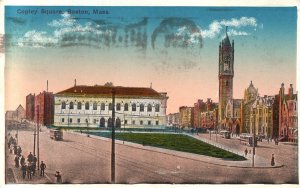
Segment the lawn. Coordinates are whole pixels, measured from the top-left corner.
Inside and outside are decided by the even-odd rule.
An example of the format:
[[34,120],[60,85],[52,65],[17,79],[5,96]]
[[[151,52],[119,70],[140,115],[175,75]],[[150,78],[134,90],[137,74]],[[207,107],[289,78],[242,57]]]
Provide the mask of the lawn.
[[[245,158],[236,154],[227,151],[208,144],[196,139],[186,135],[178,134],[170,134],[148,133],[116,133],[116,139],[121,140],[137,143],[145,145],[157,147],[174,150],[192,153],[224,159],[238,161],[245,160]],[[111,133],[108,132],[104,134],[99,132],[89,133],[94,134],[100,136],[111,137]]]

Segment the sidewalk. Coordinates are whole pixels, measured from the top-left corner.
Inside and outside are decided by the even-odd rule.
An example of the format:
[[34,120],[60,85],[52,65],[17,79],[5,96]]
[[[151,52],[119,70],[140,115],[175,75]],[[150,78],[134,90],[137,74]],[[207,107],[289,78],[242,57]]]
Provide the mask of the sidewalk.
[[[138,144],[126,141],[124,142],[120,140],[115,141],[116,145],[138,148],[136,149],[147,150],[157,152],[180,157],[205,163],[210,164],[221,166],[233,167],[240,168],[253,168],[252,165],[252,155],[247,155],[247,160],[243,161],[233,161],[216,158],[202,155],[172,150],[161,148],[149,146],[145,146],[141,144]],[[275,166],[270,166],[270,161],[264,158],[257,155],[254,156],[255,164],[254,168],[278,168],[284,166],[280,164],[276,164]],[[193,137],[202,141],[220,148],[237,154],[243,156],[243,151],[234,150],[230,148],[225,145],[222,145],[198,136],[196,135],[195,135],[191,137]],[[93,135],[89,135],[90,138],[102,140],[110,142],[111,140],[112,139]],[[87,136],[87,135],[83,133],[71,132],[67,132],[67,134],[74,134],[80,136]]]
[[[40,171],[36,169],[36,173],[33,177],[32,175],[32,179],[28,179],[27,176],[23,180],[22,174],[21,167],[17,168],[16,169],[14,160],[15,156],[13,153],[9,153],[6,146],[7,153],[6,160],[6,173],[7,175],[6,184],[10,184],[14,183],[21,184],[49,184],[54,183],[54,181],[50,179],[48,175],[46,173],[47,169],[45,172],[45,177],[41,177],[40,175]],[[23,153],[23,154],[25,158],[28,157],[24,155],[28,152]]]

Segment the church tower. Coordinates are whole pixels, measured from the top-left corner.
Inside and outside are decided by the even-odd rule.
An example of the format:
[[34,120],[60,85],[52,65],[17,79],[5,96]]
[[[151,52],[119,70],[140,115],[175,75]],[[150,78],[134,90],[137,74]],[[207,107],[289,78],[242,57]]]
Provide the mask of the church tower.
[[233,40],[231,45],[227,32],[227,26],[226,28],[226,35],[222,42],[220,43],[219,48],[219,75],[218,73],[219,81],[219,103],[218,124],[221,125],[225,125],[223,121],[225,117],[225,113],[226,105],[228,101],[233,99],[233,88],[234,66],[234,42]]

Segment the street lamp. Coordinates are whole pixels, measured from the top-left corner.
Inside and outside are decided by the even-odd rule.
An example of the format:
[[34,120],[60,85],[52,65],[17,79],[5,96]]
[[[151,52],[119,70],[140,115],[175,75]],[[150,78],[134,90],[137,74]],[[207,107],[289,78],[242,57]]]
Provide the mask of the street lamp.
[[254,114],[255,116],[256,107],[252,107],[251,110],[252,114],[251,112],[253,122],[252,123],[253,134],[252,145],[253,149],[252,156],[252,167],[254,167],[254,163],[255,147],[255,142],[256,144],[255,140],[256,141],[255,135],[256,131],[255,129],[256,125],[256,120]]

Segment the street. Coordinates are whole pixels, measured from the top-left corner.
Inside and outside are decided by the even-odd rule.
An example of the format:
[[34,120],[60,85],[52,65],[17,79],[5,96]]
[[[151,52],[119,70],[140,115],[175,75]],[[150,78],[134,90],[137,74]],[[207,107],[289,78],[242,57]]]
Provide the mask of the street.
[[[204,156],[161,149],[153,149],[141,146],[137,147],[133,144],[127,143],[117,142],[116,147],[116,183],[298,183],[297,157],[296,153],[297,147],[293,145],[289,145],[280,143],[279,146],[275,146],[274,142],[269,144],[265,141],[259,144],[256,155],[269,159],[273,152],[275,155],[275,161],[285,166],[274,168],[268,167],[262,168],[258,168],[226,166],[226,164],[238,163],[224,160],[216,159]],[[88,137],[83,134],[68,132],[64,132],[64,141],[52,141],[49,136],[49,130],[45,129],[40,133],[40,160],[45,162],[47,166],[46,173],[49,178],[44,181],[55,183],[55,172],[60,171],[62,175],[63,183],[110,183],[110,171],[111,143],[109,139],[100,139],[96,137]],[[24,157],[33,151],[33,131],[19,131],[19,144],[22,148]],[[223,144],[243,151],[245,146],[240,145],[238,139],[225,139],[218,136],[217,141]],[[201,134],[198,136],[209,139],[209,134]],[[25,181],[19,183],[29,183]]]

